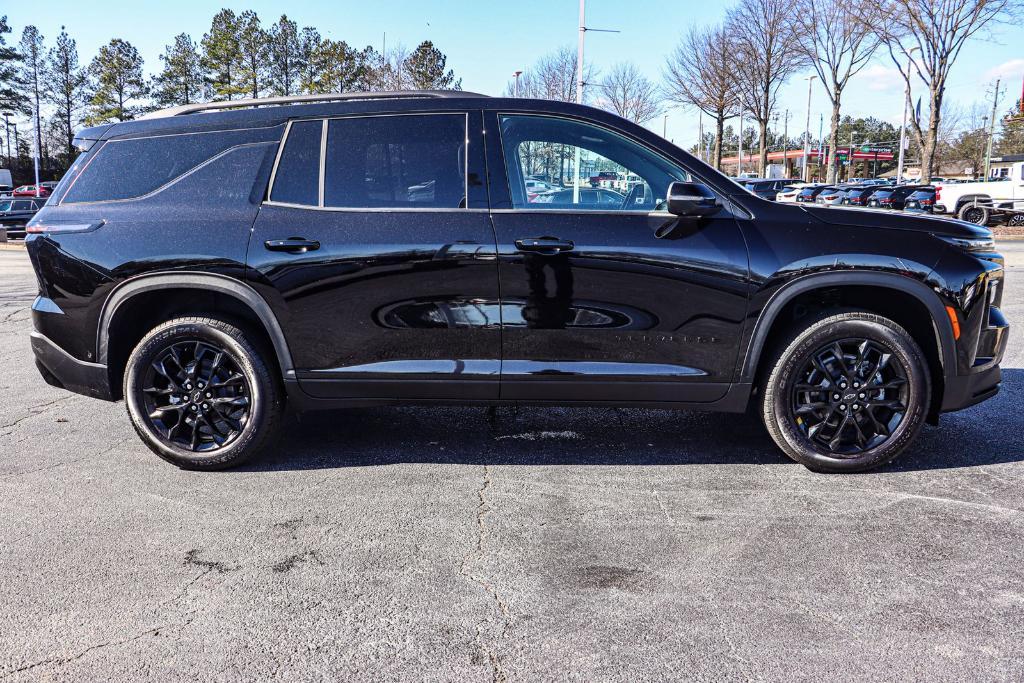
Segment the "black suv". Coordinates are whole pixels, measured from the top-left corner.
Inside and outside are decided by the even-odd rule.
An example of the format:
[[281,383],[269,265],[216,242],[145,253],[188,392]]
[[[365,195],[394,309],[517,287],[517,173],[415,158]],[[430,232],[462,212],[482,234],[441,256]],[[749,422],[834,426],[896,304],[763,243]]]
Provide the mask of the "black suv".
[[[189,105],[80,133],[81,154],[30,227],[28,248],[41,288],[33,307],[33,347],[42,376],[51,384],[106,400],[125,398],[131,422],[153,452],[182,468],[211,469],[238,464],[271,442],[287,402],[295,410],[405,403],[639,406],[744,412],[753,403],[776,443],[789,456],[817,471],[856,471],[887,462],[912,442],[924,423],[996,394],[1009,327],[1000,310],[1004,269],[988,229],[955,221],[764,201],[652,132],[605,112],[574,104],[412,91]],[[581,201],[576,187],[540,202],[525,186],[527,177],[567,164],[570,180],[597,166],[638,178],[616,205]]]

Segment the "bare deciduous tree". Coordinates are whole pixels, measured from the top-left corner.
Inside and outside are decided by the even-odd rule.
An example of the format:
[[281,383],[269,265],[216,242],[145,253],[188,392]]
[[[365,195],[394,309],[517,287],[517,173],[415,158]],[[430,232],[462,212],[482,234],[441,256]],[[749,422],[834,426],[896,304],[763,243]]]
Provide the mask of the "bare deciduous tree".
[[715,121],[715,131],[712,161],[715,168],[721,169],[724,125],[727,120],[739,114],[739,107],[734,75],[735,61],[726,32],[722,26],[704,29],[691,29],[668,59],[664,76],[665,88],[669,98],[681,104],[699,109]]
[[1016,16],[1017,0],[875,0],[874,11],[864,17],[878,32],[892,59],[904,79],[908,107],[912,106],[914,80],[919,79],[928,90],[927,98],[929,113],[926,127],[916,116],[910,117],[909,128],[911,135],[921,151],[921,182],[928,182],[934,169],[936,150],[939,142],[943,100],[949,72],[967,40],[994,22],[1007,21]]
[[597,101],[600,106],[636,123],[645,123],[660,115],[664,111],[658,87],[643,75],[634,64],[624,62],[615,65],[607,76],[602,80]]
[[789,16],[794,10],[790,0],[742,0],[729,13],[727,20],[729,39],[734,48],[733,55],[736,86],[744,109],[749,111],[759,126],[759,168],[762,175],[767,171],[767,128],[775,110],[779,90],[792,75],[805,64],[803,53],[797,48],[800,37],[793,32]]
[[798,0],[792,12],[793,30],[799,38],[795,44],[815,70],[832,105],[827,182],[835,183],[837,172],[835,157],[839,139],[838,135],[842,94],[850,78],[862,70],[871,59],[879,44],[878,33],[861,19],[875,3],[871,0]]
[[[577,62],[576,49],[566,46],[543,57],[520,77],[519,92],[522,97],[573,102],[576,98]],[[592,67],[584,64],[584,83],[592,83],[596,75]],[[510,82],[506,88],[506,95],[512,95],[515,90],[514,82]],[[587,90],[585,89],[585,102]]]

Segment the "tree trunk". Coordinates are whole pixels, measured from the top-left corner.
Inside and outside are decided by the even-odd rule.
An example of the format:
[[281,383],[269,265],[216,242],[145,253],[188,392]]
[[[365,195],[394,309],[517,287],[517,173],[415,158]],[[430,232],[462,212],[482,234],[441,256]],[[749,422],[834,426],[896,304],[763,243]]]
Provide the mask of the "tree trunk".
[[723,111],[718,111],[716,117],[716,128],[713,153],[713,163],[715,168],[720,171],[722,170],[722,141],[724,133],[724,125],[725,117]]
[[930,112],[928,129],[923,137],[921,148],[922,153],[921,166],[921,183],[926,184],[930,182],[932,174],[935,170],[934,165],[936,149],[938,141],[938,131],[939,127],[942,95],[940,91],[933,88],[930,93]]
[[828,184],[834,184],[838,179],[838,170],[837,149],[839,142],[840,108],[839,95],[837,91],[836,99],[833,103],[829,142],[827,181]]
[[767,131],[768,121],[766,117],[764,120],[759,120],[759,135],[760,139],[759,144],[759,173],[762,178],[767,177],[768,154],[767,143]]

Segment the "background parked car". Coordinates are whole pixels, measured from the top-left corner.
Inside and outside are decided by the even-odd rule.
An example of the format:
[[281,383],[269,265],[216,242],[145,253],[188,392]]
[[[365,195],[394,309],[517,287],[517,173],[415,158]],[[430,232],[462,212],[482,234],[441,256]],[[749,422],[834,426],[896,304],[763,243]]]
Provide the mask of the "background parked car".
[[932,213],[935,202],[936,191],[934,186],[920,186],[906,198],[904,205],[904,210],[909,211],[923,212]]
[[873,185],[863,185],[849,188],[842,200],[842,205],[859,206],[866,206],[869,199],[874,193],[882,189],[882,186],[871,184]]
[[795,199],[796,203],[815,203],[817,197],[823,192],[830,189],[835,189],[831,186],[822,184],[823,185],[812,186],[801,188]]
[[798,201],[798,197],[804,189],[817,187],[821,187],[821,184],[813,183],[791,183],[782,188],[776,196],[776,201],[786,203],[793,203]]
[[[13,191],[13,197],[33,197],[37,196],[36,185],[24,185],[17,188]],[[52,190],[41,183],[39,189],[38,196],[45,197],[49,196]]]
[[845,196],[849,188],[848,186],[834,186],[827,188],[818,195],[815,199],[815,204],[834,205],[840,205]]
[[25,225],[46,202],[45,198],[34,198],[14,198],[0,201],[0,225],[6,229],[8,237],[25,237]]
[[776,201],[776,195],[786,187],[796,181],[792,179],[772,179],[768,180],[752,180],[740,181],[741,186],[758,196],[771,201]]
[[604,188],[581,188],[579,195],[579,204],[573,204],[574,189],[566,189],[539,195],[530,200],[531,203],[565,205],[570,207],[584,205],[613,209],[622,207],[626,198],[623,194]]
[[913,185],[902,185],[902,186],[883,188],[877,191],[870,196],[868,202],[868,206],[876,208],[899,210],[903,210],[908,197],[923,186]]

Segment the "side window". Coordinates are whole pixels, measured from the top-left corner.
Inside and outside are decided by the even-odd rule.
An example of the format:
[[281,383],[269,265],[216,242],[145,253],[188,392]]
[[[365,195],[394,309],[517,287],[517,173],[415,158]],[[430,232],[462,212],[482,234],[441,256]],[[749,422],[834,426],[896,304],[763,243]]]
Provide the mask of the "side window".
[[26,200],[23,200],[14,202],[13,211],[28,211],[32,209],[32,203]]
[[270,196],[271,201],[293,204],[319,206],[320,153],[322,141],[323,121],[302,121],[291,124],[275,174]]
[[63,203],[94,202],[137,198],[159,189],[217,155],[236,145],[251,141],[252,134],[246,131],[227,131],[214,133],[177,134],[109,141],[102,146],[74,182],[63,199]]
[[461,114],[442,114],[377,116],[329,120],[324,182],[324,206],[342,208],[418,208],[453,209],[466,207],[466,116]]
[[[662,205],[670,182],[690,179],[686,171],[647,148],[620,135],[593,125],[553,117],[520,115],[501,116],[501,135],[513,206],[518,209],[565,210],[616,210],[650,212]],[[542,192],[526,189],[529,181],[542,181],[550,188]]]

